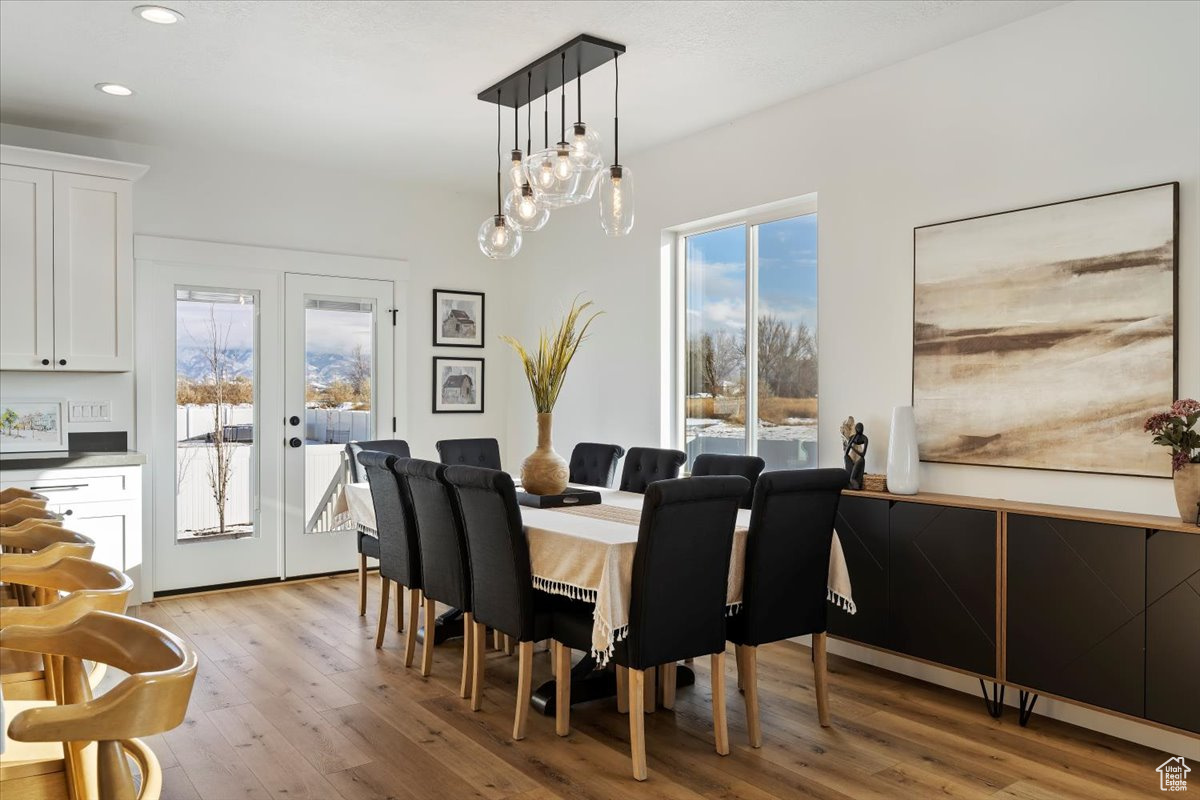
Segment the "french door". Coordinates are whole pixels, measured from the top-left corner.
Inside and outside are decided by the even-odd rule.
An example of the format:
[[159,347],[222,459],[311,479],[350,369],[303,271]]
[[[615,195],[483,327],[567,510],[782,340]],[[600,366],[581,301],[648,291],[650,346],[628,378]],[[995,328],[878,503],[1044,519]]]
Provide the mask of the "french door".
[[358,564],[351,521],[334,514],[334,505],[345,479],[343,454],[348,441],[390,438],[396,429],[393,414],[393,326],[388,312],[394,291],[391,281],[286,275],[284,356],[286,424],[284,515],[284,574],[288,577],[350,569]]
[[153,305],[153,347],[150,396],[153,438],[154,587],[156,592],[350,569],[357,562],[349,523],[332,512],[345,475],[341,454],[347,441],[389,437],[393,429],[393,324],[387,312],[392,305],[393,285],[390,281],[327,277],[254,270],[159,264],[150,278],[148,299]]

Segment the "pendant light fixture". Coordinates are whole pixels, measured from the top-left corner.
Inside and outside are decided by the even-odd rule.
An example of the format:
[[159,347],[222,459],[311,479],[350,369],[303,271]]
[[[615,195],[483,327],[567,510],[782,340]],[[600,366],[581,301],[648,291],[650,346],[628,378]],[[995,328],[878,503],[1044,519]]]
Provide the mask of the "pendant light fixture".
[[519,252],[522,242],[521,232],[504,213],[502,202],[501,129],[501,108],[500,101],[501,93],[497,89],[497,127],[496,150],[497,169],[496,178],[496,190],[497,212],[495,216],[484,221],[479,230],[477,238],[481,250],[489,259],[502,260],[511,258]]
[[566,53],[562,52],[560,60],[561,82],[561,103],[560,130],[563,134],[554,147],[549,147],[530,156],[527,168],[538,202],[551,209],[573,205],[588,199],[580,194],[582,175],[571,159],[571,146],[565,136],[565,73]]
[[[625,236],[633,226],[633,174],[619,162],[617,105],[619,82],[614,102],[614,164],[604,167],[600,136],[582,120],[582,75],[612,60],[616,71],[616,59],[625,52],[625,46],[583,33],[478,94],[477,99],[497,104],[496,180],[497,212],[480,226],[477,243],[488,258],[505,259],[515,256],[521,247],[523,233],[538,231],[546,225],[552,209],[588,202],[600,188],[600,212],[602,228],[610,236]],[[532,151],[532,90],[535,80],[540,81],[543,104],[543,148],[537,152]],[[514,107],[514,141],[505,182],[501,142],[502,106]],[[569,128],[566,122],[566,89],[568,57],[575,68],[577,119]],[[549,133],[549,94],[556,88],[560,90],[560,136],[552,146]],[[525,104],[527,136],[524,152],[520,146],[519,108]]]
[[615,79],[614,98],[614,162],[600,178],[600,217],[602,227],[607,235],[614,237],[625,236],[632,229],[634,221],[633,175],[630,169],[621,165],[619,158],[619,78],[618,53],[614,50],[613,57]]

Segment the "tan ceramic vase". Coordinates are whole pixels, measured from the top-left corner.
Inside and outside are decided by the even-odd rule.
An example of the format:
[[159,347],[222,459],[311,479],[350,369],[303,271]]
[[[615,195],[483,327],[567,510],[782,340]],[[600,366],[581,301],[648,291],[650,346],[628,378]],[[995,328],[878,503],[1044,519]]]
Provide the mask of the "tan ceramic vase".
[[1186,463],[1183,468],[1175,472],[1173,478],[1174,490],[1178,508],[1182,521],[1186,523],[1197,524],[1197,505],[1200,501],[1200,464],[1194,463]]
[[523,490],[531,494],[542,495],[560,494],[567,488],[569,473],[568,462],[553,450],[551,431],[552,427],[552,413],[538,413],[537,417],[538,429],[538,445],[534,452],[525,459],[521,468],[521,480]]

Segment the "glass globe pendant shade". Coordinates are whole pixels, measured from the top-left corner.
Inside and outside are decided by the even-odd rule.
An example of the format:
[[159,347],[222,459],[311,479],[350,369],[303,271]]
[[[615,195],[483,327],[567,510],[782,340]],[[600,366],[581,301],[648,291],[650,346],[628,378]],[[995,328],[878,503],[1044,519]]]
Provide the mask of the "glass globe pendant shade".
[[586,169],[594,162],[601,161],[600,153],[601,147],[600,137],[594,128],[590,128],[585,122],[575,122],[569,137],[571,148],[571,158],[577,165]]
[[521,231],[516,228],[505,215],[497,215],[487,219],[481,226],[477,237],[480,248],[484,255],[491,259],[502,260],[511,258],[519,252],[522,242]]
[[511,150],[511,165],[509,175],[513,188],[519,191],[526,181],[522,150],[517,149]]
[[523,232],[534,232],[543,228],[550,217],[550,209],[538,202],[531,187],[528,183],[524,183],[521,188],[512,190],[507,196],[504,203],[504,212],[514,227]]
[[633,174],[629,168],[618,165],[613,165],[603,172],[599,180],[600,198],[599,204],[601,224],[603,229],[608,236],[617,237],[626,235],[632,230],[634,219]]
[[576,169],[570,158],[570,148],[565,142],[558,145],[529,155],[526,159],[526,175],[534,193],[535,200],[541,205],[550,209],[563,207],[580,203],[590,198],[582,172]]

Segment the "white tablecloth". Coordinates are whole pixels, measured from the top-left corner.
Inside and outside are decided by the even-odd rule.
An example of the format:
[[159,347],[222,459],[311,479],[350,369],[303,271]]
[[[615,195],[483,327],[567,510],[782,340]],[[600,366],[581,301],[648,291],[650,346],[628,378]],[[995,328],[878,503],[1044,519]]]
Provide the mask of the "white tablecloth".
[[[639,528],[630,513],[628,522],[584,516],[596,506],[566,514],[564,509],[540,509],[520,507],[530,549],[531,572],[537,589],[594,603],[595,607],[591,654],[602,664],[607,661],[615,643],[623,639],[628,630],[633,560]],[[740,610],[747,530],[751,511],[739,510],[726,597],[730,615]],[[829,601],[851,614],[855,613],[850,582],[838,534],[834,531],[827,585]],[[366,483],[347,484],[336,508],[349,513],[361,530],[373,532],[377,525],[369,488]],[[639,494],[599,488],[603,506],[640,511],[645,497]]]

